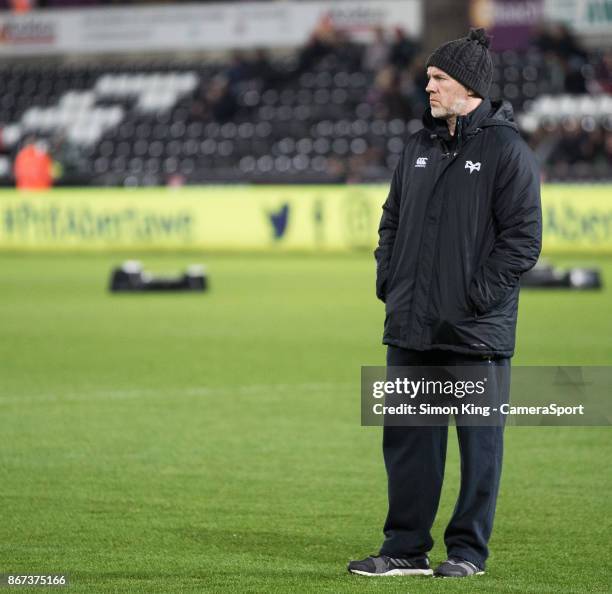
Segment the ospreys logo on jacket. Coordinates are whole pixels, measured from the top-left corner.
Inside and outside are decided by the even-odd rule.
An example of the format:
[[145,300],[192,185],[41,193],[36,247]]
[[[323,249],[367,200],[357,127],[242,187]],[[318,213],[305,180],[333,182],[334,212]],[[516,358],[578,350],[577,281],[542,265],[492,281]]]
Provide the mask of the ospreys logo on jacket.
[[511,356],[514,352],[520,276],[536,263],[541,249],[541,211],[539,174],[535,158],[518,133],[509,103],[485,100],[472,113],[458,118],[455,137],[450,137],[445,121],[433,118],[429,109],[423,117],[425,128],[411,136],[394,173],[379,228],[379,244],[375,252],[377,263],[377,296],[387,304],[383,343],[418,350],[442,349],[488,356]]

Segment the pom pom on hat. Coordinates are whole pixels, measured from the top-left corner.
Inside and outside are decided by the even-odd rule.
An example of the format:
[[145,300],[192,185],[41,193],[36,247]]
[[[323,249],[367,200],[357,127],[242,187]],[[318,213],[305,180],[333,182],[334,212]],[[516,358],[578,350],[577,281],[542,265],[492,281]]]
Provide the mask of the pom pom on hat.
[[490,46],[491,37],[487,35],[484,28],[479,28],[477,29],[471,29],[469,34],[468,39],[477,41],[480,44],[487,48]]

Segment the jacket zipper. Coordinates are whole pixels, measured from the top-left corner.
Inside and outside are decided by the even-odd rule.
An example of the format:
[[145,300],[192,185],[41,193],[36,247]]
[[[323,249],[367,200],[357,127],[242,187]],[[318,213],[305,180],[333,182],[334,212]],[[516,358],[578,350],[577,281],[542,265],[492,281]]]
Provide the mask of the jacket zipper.
[[[462,141],[462,136],[458,136],[458,145],[455,151],[451,153],[450,150],[443,154],[443,158],[450,158],[450,161],[443,171],[434,185],[432,193],[440,179],[450,165],[450,164],[458,155],[464,143]],[[439,252],[439,243],[437,240],[433,263],[436,263]],[[481,128],[477,128],[473,133],[467,135],[466,141],[470,139],[472,136],[476,136],[481,130]],[[429,286],[427,295],[428,301],[431,294],[431,287],[433,280],[433,275]],[[474,320],[478,322],[478,315],[477,311],[474,311]],[[437,137],[437,135],[430,135],[433,137]],[[427,311],[426,316],[427,318]]]
[[[477,135],[482,129],[477,127],[475,131],[467,135],[464,143],[462,137],[458,137],[458,145],[454,152],[447,151],[442,154],[442,159],[450,158],[450,161],[444,165],[441,171],[433,185],[431,191],[431,195],[433,195],[444,174],[459,153],[464,144],[472,137]],[[436,247],[432,264],[435,264],[439,253],[439,242],[436,236]],[[430,137],[432,140],[437,139],[443,149],[447,148],[437,134],[431,134]],[[432,275],[426,297],[427,301],[430,301],[432,282],[433,284],[433,273]],[[424,326],[423,328],[422,326],[419,338],[419,342],[423,343]],[[425,318],[428,317],[429,306],[425,312]],[[410,330],[414,327],[414,318],[411,323]],[[422,244],[419,249],[421,252]],[[477,316],[477,312],[475,312],[475,316]]]
[[[458,156],[458,150],[451,153],[450,151],[443,154],[443,158],[447,158],[450,159],[441,172],[432,189],[432,195],[447,169],[451,166],[452,162]],[[439,252],[439,238],[437,233],[436,235],[436,246],[432,262],[432,267],[435,266]],[[433,275],[432,273],[426,296],[426,300],[430,303],[431,292],[433,281]],[[428,306],[425,311],[425,319],[427,319],[430,308],[430,306]],[[423,343],[424,328],[423,327],[420,337],[420,342]]]

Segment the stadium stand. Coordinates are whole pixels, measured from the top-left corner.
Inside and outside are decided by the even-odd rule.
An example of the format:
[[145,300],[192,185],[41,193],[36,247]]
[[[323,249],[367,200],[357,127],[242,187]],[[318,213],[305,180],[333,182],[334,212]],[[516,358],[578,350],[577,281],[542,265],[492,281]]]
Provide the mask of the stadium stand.
[[[405,136],[421,128],[420,116],[426,103],[423,57],[399,35],[389,47],[360,46],[339,38],[330,41],[314,38],[296,54],[270,59],[262,50],[247,58],[238,52],[224,62],[184,62],[155,60],[83,65],[37,62],[6,62],[0,69],[0,83],[4,91],[0,104],[1,143],[4,154],[0,167],[3,184],[10,183],[10,161],[27,135],[48,139],[53,157],[62,164],[61,184],[124,185],[128,186],[194,183],[298,183],[371,182],[387,180],[402,150]],[[582,94],[567,95],[568,76],[575,87],[575,71],[564,78],[550,52],[535,45],[525,53],[506,52],[496,55],[492,97],[502,95],[513,104],[520,126],[542,162],[548,180],[609,180],[612,162],[612,99],[608,92],[610,55],[586,52],[578,63]],[[402,69],[394,65],[394,57],[403,52],[408,64]]]

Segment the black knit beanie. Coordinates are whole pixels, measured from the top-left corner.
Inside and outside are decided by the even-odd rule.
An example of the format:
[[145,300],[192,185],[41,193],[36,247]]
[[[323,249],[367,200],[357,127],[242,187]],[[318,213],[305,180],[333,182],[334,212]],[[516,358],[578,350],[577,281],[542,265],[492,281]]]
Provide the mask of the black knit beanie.
[[488,96],[492,78],[493,64],[488,50],[490,39],[483,28],[478,29],[471,29],[467,37],[447,42],[434,51],[427,60],[426,67],[436,66],[483,98]]

